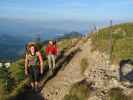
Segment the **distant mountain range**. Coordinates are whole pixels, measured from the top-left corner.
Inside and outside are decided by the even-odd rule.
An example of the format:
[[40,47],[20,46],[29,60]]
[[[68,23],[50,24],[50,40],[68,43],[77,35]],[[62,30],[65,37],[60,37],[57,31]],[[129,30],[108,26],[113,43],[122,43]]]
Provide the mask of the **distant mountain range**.
[[71,38],[81,37],[83,35],[81,33],[74,31],[71,32],[66,34],[62,34],[61,36],[56,39],[60,39],[58,40],[62,39]]
[[[22,36],[14,36],[5,34],[1,34],[3,35],[0,35],[0,52],[1,50],[0,55],[0,61],[2,60],[6,61],[4,60],[8,61],[10,60],[14,61],[15,60],[24,54],[25,49],[25,45],[31,40],[32,40],[31,38]],[[81,36],[81,34],[77,32],[72,32],[65,34],[62,36],[58,38],[54,38],[57,39],[61,39],[70,38],[77,37]],[[46,41],[45,39],[44,41]]]
[[[50,22],[44,21],[45,22],[39,21],[28,21],[24,20],[16,19],[0,18],[0,52],[1,50],[0,56],[0,60],[7,59],[7,60],[11,59],[15,59],[22,55],[24,51],[25,47],[25,44],[29,41],[34,39],[38,36],[36,35],[40,36],[41,40],[46,41],[44,40],[55,39],[53,38],[59,39],[68,38],[77,37],[81,36],[81,34],[77,32],[73,31],[75,30],[78,31],[82,33],[88,32],[89,31],[88,27],[91,23],[87,22],[83,22],[63,21]],[[99,24],[101,23],[103,22],[99,22]]]

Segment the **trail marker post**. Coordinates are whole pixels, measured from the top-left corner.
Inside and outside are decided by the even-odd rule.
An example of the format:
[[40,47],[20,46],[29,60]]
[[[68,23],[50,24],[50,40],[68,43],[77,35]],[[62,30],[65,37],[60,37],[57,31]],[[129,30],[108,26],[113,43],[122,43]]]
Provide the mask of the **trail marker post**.
[[111,19],[110,21],[110,27],[109,40],[109,65],[111,68],[112,59],[112,55],[113,43],[112,30],[112,26],[113,24]]
[[111,69],[112,65],[111,67],[112,63],[112,54],[113,44],[113,40],[112,31],[112,27],[113,23],[112,25],[112,20],[110,20],[110,24],[109,37],[109,44],[108,49],[109,47],[108,52],[108,63],[107,61],[108,65],[107,69],[109,73],[110,75],[111,73]]

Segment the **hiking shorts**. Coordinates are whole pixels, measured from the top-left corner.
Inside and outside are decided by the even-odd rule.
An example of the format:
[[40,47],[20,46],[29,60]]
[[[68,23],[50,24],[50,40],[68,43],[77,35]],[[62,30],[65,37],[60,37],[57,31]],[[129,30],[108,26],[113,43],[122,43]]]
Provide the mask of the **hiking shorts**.
[[39,74],[40,76],[39,72],[39,68],[37,66],[33,66],[33,65],[29,67],[29,77],[31,82],[39,81]]

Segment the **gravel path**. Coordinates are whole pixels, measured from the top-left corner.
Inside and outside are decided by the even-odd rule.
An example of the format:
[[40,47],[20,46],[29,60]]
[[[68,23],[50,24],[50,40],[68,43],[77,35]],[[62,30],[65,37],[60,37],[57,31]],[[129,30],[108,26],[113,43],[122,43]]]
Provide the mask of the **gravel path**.
[[88,56],[87,54],[89,54],[86,52],[90,52],[90,48],[87,46],[90,46],[90,41],[88,41],[88,42],[82,45],[81,44],[80,42],[73,48],[72,49],[80,48],[81,50],[81,51],[77,53],[67,65],[62,69],[59,72],[55,77],[48,82],[47,83],[41,93],[42,93],[43,96],[49,100],[62,100],[65,94],[66,95],[68,93],[71,86],[72,85],[77,82],[82,81],[80,80],[84,79],[84,77],[81,73],[80,67],[80,63],[81,59]]

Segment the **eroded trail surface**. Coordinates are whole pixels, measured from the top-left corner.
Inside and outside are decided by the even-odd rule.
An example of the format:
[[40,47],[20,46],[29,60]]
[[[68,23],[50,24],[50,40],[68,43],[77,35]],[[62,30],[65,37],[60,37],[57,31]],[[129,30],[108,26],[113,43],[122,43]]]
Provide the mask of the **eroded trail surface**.
[[56,76],[57,77],[55,77],[48,82],[47,83],[41,93],[42,93],[42,94],[46,99],[51,100],[62,100],[65,94],[66,95],[68,93],[71,86],[72,85],[77,82],[78,82],[85,78],[84,77],[81,73],[80,64],[81,59],[89,55],[86,54],[90,53],[90,49],[92,49],[88,46],[90,46],[90,41],[88,41],[84,44],[83,45],[80,41],[74,48],[71,49],[80,49],[80,50],[71,60],[66,66],[63,66],[63,67]]
[[[41,92],[37,93],[33,93],[33,92],[28,90],[23,93],[25,94],[21,94],[17,100],[63,100],[64,96],[69,93],[69,91],[72,85],[83,80],[86,80],[89,84],[90,82],[92,83],[91,88],[92,86],[93,90],[91,90],[90,95],[88,98],[88,100],[110,100],[108,99],[107,98],[107,93],[110,89],[115,88],[121,88],[126,95],[130,95],[133,93],[133,89],[128,88],[122,85],[120,81],[119,80],[119,69],[118,65],[113,65],[109,66],[108,63],[109,63],[108,56],[105,54],[98,51],[92,51],[91,39],[88,39],[85,43],[82,39],[78,41],[75,46],[70,49],[65,53],[64,54],[62,58],[57,62],[57,66],[56,66],[58,70],[54,71],[57,72],[57,73],[51,76],[50,74],[47,74],[43,80],[42,83],[44,84],[42,89]],[[81,71],[81,62],[83,59],[87,59],[88,64],[84,72],[82,74]],[[48,78],[51,77],[50,79]]]
[[[42,91],[41,92],[42,96],[46,98],[48,100],[63,100],[64,96],[69,93],[69,91],[72,85],[85,79],[88,83],[92,83],[91,87],[94,89],[90,92],[90,97],[89,95],[88,100],[109,100],[108,97],[108,91],[109,91],[113,88],[118,88],[122,89],[124,94],[127,95],[127,96],[132,94],[133,93],[133,89],[132,88],[128,88],[122,85],[122,84],[119,80],[120,75],[119,72],[119,66],[117,65],[110,65],[109,67],[109,56],[96,50],[94,51],[92,51],[91,39],[88,39],[87,42],[79,41],[79,43],[77,43],[77,45],[70,50],[69,51],[76,49],[80,50],[70,59],[72,60],[66,60],[67,64],[63,65],[62,66],[61,70],[57,73],[57,75],[46,83]],[[85,73],[81,73],[81,60],[85,58],[86,60],[87,58],[88,63],[87,67],[84,72]]]

